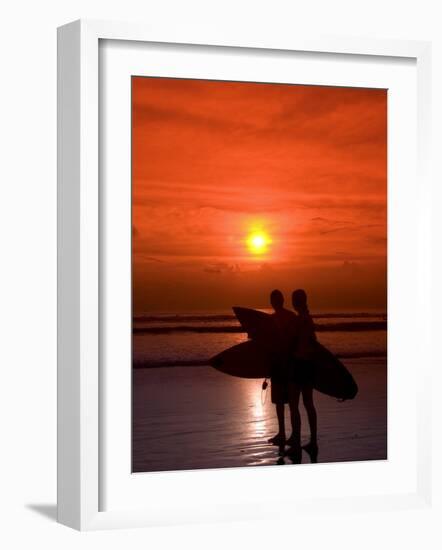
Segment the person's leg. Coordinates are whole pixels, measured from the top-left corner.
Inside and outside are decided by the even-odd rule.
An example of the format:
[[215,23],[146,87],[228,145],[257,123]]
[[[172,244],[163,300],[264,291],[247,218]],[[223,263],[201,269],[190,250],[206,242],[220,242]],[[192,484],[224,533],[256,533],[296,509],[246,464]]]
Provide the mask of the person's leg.
[[293,447],[300,447],[301,431],[301,419],[299,411],[299,406],[300,388],[294,384],[290,384],[289,389],[289,401],[290,413],[292,428],[292,433],[288,441],[289,445]]
[[278,425],[278,430],[277,434],[269,439],[268,442],[277,445],[283,445],[286,439],[285,430],[285,417],[284,419],[285,414],[284,403],[282,402],[275,403]]
[[317,446],[317,415],[313,399],[313,390],[312,386],[305,386],[302,390],[303,403],[307,413],[311,436],[309,446]]
[[277,417],[278,425],[278,430],[277,434],[269,439],[268,442],[276,445],[280,445],[284,443],[286,438],[285,431],[285,421],[284,396],[283,387],[278,380],[272,379],[271,394],[272,401],[275,405]]
[[284,403],[278,403],[276,404],[276,408],[278,423],[278,434],[284,437],[285,439],[285,408]]

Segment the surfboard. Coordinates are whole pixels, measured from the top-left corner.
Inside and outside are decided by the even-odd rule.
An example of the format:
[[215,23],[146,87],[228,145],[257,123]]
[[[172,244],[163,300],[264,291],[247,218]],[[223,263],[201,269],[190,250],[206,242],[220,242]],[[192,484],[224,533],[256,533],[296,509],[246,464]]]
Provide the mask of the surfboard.
[[343,400],[350,400],[355,398],[358,392],[358,387],[353,377],[349,371],[339,359],[330,351],[318,342],[316,342],[314,351],[312,356],[313,374],[313,387],[322,393]]
[[279,339],[276,325],[271,315],[261,311],[242,307],[232,307],[234,312],[243,329],[246,331],[248,338],[258,343],[262,353],[267,354],[271,354],[278,351],[279,343],[280,339]]
[[[262,378],[270,376],[271,362],[271,349],[277,340],[275,334],[275,327],[271,316],[264,312],[247,308],[234,307],[233,310],[239,321],[251,340],[230,348],[214,357],[209,363],[222,372],[236,376],[248,378]],[[343,400],[352,399],[358,394],[358,387],[352,375],[341,361],[325,347],[316,342],[311,359],[313,371],[313,387],[322,393]]]
[[270,315],[262,311],[236,306],[232,308],[237,318],[241,325],[247,333],[249,338],[254,339],[264,339],[268,341],[274,336],[276,328]]
[[248,340],[229,348],[210,359],[209,364],[220,372],[233,376],[244,378],[265,378],[270,376],[270,362],[259,343],[254,340]]

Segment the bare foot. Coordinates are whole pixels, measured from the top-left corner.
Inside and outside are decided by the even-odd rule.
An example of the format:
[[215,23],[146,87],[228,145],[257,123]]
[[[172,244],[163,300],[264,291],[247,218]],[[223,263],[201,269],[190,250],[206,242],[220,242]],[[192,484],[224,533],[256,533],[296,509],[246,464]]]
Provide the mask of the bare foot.
[[268,439],[268,442],[274,445],[280,446],[285,444],[286,440],[285,435],[280,433],[279,433],[272,437],[273,438]]

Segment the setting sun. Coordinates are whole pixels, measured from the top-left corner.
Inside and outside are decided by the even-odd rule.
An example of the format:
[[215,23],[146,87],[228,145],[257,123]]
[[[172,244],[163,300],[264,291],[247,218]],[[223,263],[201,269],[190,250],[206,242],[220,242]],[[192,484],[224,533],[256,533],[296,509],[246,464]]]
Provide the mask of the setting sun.
[[255,254],[261,254],[265,253],[270,242],[269,238],[263,233],[259,232],[260,233],[254,233],[250,235],[247,241],[248,246],[250,251]]

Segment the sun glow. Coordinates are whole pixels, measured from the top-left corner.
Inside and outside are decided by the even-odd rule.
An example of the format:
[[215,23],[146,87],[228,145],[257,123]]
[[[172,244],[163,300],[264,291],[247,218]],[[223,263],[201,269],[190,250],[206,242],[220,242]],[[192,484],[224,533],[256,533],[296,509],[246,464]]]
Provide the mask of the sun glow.
[[267,251],[269,243],[271,242],[269,238],[265,233],[261,232],[254,232],[248,237],[247,242],[248,247],[251,253],[258,255],[263,254]]

